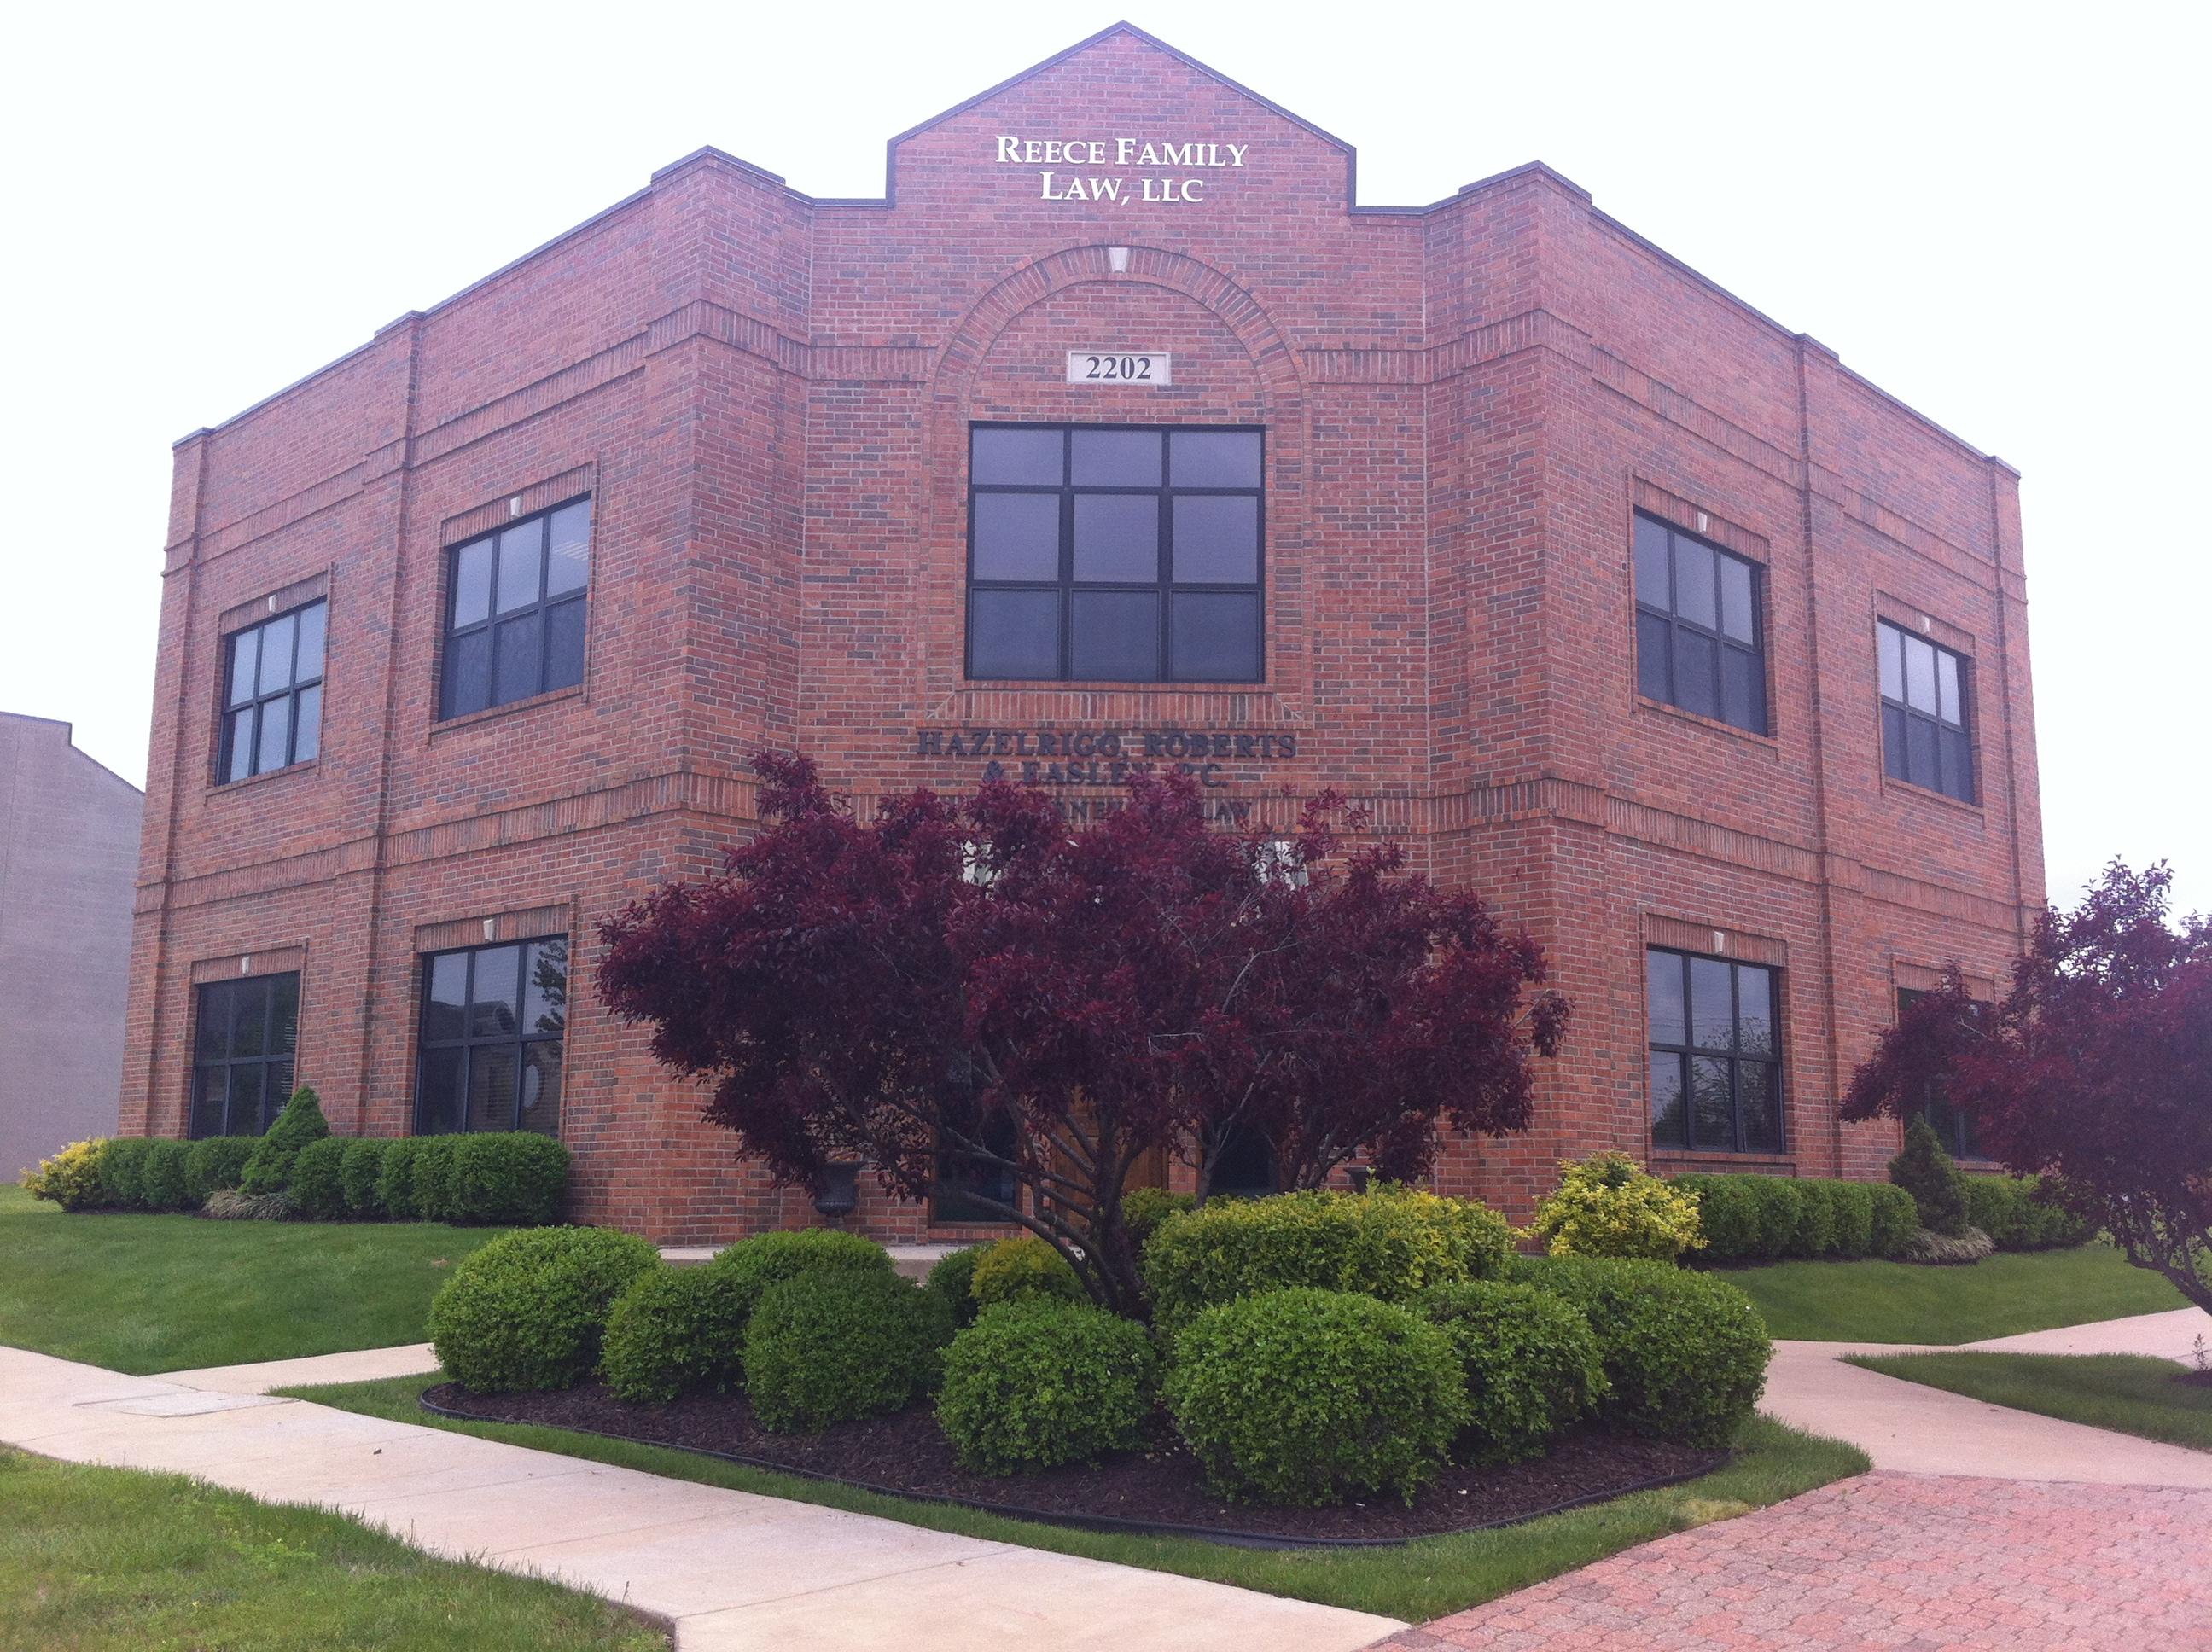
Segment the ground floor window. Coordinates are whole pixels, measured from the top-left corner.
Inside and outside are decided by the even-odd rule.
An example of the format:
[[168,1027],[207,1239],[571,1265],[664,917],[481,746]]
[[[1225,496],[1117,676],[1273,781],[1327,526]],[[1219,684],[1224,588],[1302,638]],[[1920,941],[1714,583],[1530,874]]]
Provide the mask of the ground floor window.
[[[1986,1150],[1980,1145],[1971,1114],[1950,1104],[1940,1084],[1929,1084],[1921,1111],[1945,1148],[1954,1158],[1980,1159],[1987,1157]],[[1897,994],[1899,1014],[1927,994],[1918,989],[1899,988]],[[1989,1005],[1976,1001],[1971,1005],[1969,1014],[1978,1020],[1990,1013]]]
[[222,1135],[260,1135],[289,1101],[293,1086],[300,990],[300,974],[289,972],[202,985],[198,991],[190,1133],[195,1139]]
[[1650,1114],[1655,1151],[1780,1152],[1784,1146],[1778,1036],[1778,973],[1764,966],[1652,948],[1647,951]]
[[1015,1157],[1018,1145],[1018,1123],[1011,1113],[1000,1109],[982,1117],[975,1135],[985,1151],[979,1154],[945,1144],[939,1148],[936,1181],[932,1198],[932,1220],[939,1223],[981,1224],[1010,1222],[1012,1218],[999,1206],[1019,1207],[1019,1186],[1011,1168],[996,1161]]
[[1231,1127],[1215,1145],[1210,1157],[1209,1196],[1264,1197],[1280,1191],[1280,1178],[1273,1145],[1265,1133],[1255,1129]]
[[522,1129],[557,1135],[568,987],[568,943],[565,938],[554,937],[427,955],[423,959],[421,1044],[415,1122],[416,1134]]

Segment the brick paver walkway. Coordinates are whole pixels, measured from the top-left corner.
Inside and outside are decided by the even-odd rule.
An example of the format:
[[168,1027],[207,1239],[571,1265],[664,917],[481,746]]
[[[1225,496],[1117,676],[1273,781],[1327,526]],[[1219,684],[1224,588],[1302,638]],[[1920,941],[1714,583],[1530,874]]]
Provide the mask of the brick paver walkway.
[[1376,1649],[1484,1649],[1486,1652],[1724,1652],[1735,1649],[2066,1649],[2066,1652],[2212,1652],[2212,1491],[1875,1473],[1814,1491],[1773,1508],[1647,1544],[1573,1573],[1385,1640]]

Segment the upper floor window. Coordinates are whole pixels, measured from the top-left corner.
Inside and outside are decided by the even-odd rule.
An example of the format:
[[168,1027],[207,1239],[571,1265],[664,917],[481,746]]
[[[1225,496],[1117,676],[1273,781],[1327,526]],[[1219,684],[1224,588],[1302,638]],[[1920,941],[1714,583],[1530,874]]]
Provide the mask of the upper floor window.
[[1650,1121],[1654,1150],[1779,1152],[1783,1147],[1777,971],[1766,967],[1652,948],[1647,955]]
[[232,634],[226,641],[224,713],[216,776],[223,784],[312,759],[319,753],[327,601],[319,599]]
[[1965,657],[1883,620],[1877,624],[1885,767],[1887,774],[1969,803],[1975,801],[1972,751],[1966,712],[1969,663]]
[[523,1129],[557,1135],[568,978],[568,942],[555,937],[427,955],[423,961],[423,997],[415,1128],[417,1134]]
[[582,498],[526,518],[449,549],[447,624],[441,697],[441,717],[450,719],[582,683],[590,544],[590,501]]
[[967,674],[975,678],[1116,682],[1256,682],[1263,679],[1263,434],[1259,428],[984,424],[971,427]]
[[289,1098],[293,1086],[301,980],[296,971],[204,984],[198,988],[190,1132],[191,1138],[263,1134]]
[[1642,695],[1763,735],[1768,729],[1758,565],[1638,511],[1634,520],[1638,684]]

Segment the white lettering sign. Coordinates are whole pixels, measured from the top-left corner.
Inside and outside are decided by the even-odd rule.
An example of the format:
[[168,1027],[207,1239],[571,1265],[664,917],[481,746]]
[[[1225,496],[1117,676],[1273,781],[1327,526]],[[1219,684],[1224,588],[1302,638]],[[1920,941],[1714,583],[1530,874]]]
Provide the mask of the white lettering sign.
[[[1210,179],[1205,173],[1244,167],[1251,146],[1193,139],[1175,141],[1122,136],[1103,138],[1060,137],[1041,138],[998,135],[994,163],[1037,168],[1039,199],[1126,203],[1194,204],[1205,201]],[[1115,167],[1117,176],[1079,170],[1091,167]],[[1129,169],[1138,169],[1142,175],[1127,176]]]
[[1108,349],[1073,349],[1067,351],[1066,382],[1071,385],[1111,385],[1165,386],[1172,384],[1170,352]]

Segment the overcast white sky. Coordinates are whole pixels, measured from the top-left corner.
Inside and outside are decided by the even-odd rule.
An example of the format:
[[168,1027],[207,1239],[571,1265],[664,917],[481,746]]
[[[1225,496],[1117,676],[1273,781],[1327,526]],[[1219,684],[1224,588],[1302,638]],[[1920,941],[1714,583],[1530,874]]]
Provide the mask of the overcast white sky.
[[[2175,861],[2181,902],[2212,910],[2212,787],[2206,659],[2212,583],[2201,489],[2207,446],[2205,7],[2002,5],[1321,5],[1129,2],[1129,19],[1358,146],[1362,201],[1423,203],[1524,160],[1542,159],[1590,190],[1600,206],[1954,431],[2021,470],[2051,891],[2066,897],[2109,856]],[[15,332],[4,407],[10,529],[0,547],[0,708],[72,721],[79,746],[135,782],[143,779],[172,441],[239,410],[639,187],[655,167],[711,143],[822,195],[879,195],[885,138],[1115,21],[1115,5],[483,5],[37,7],[7,29],[13,82],[0,115],[11,255],[0,268]]]

